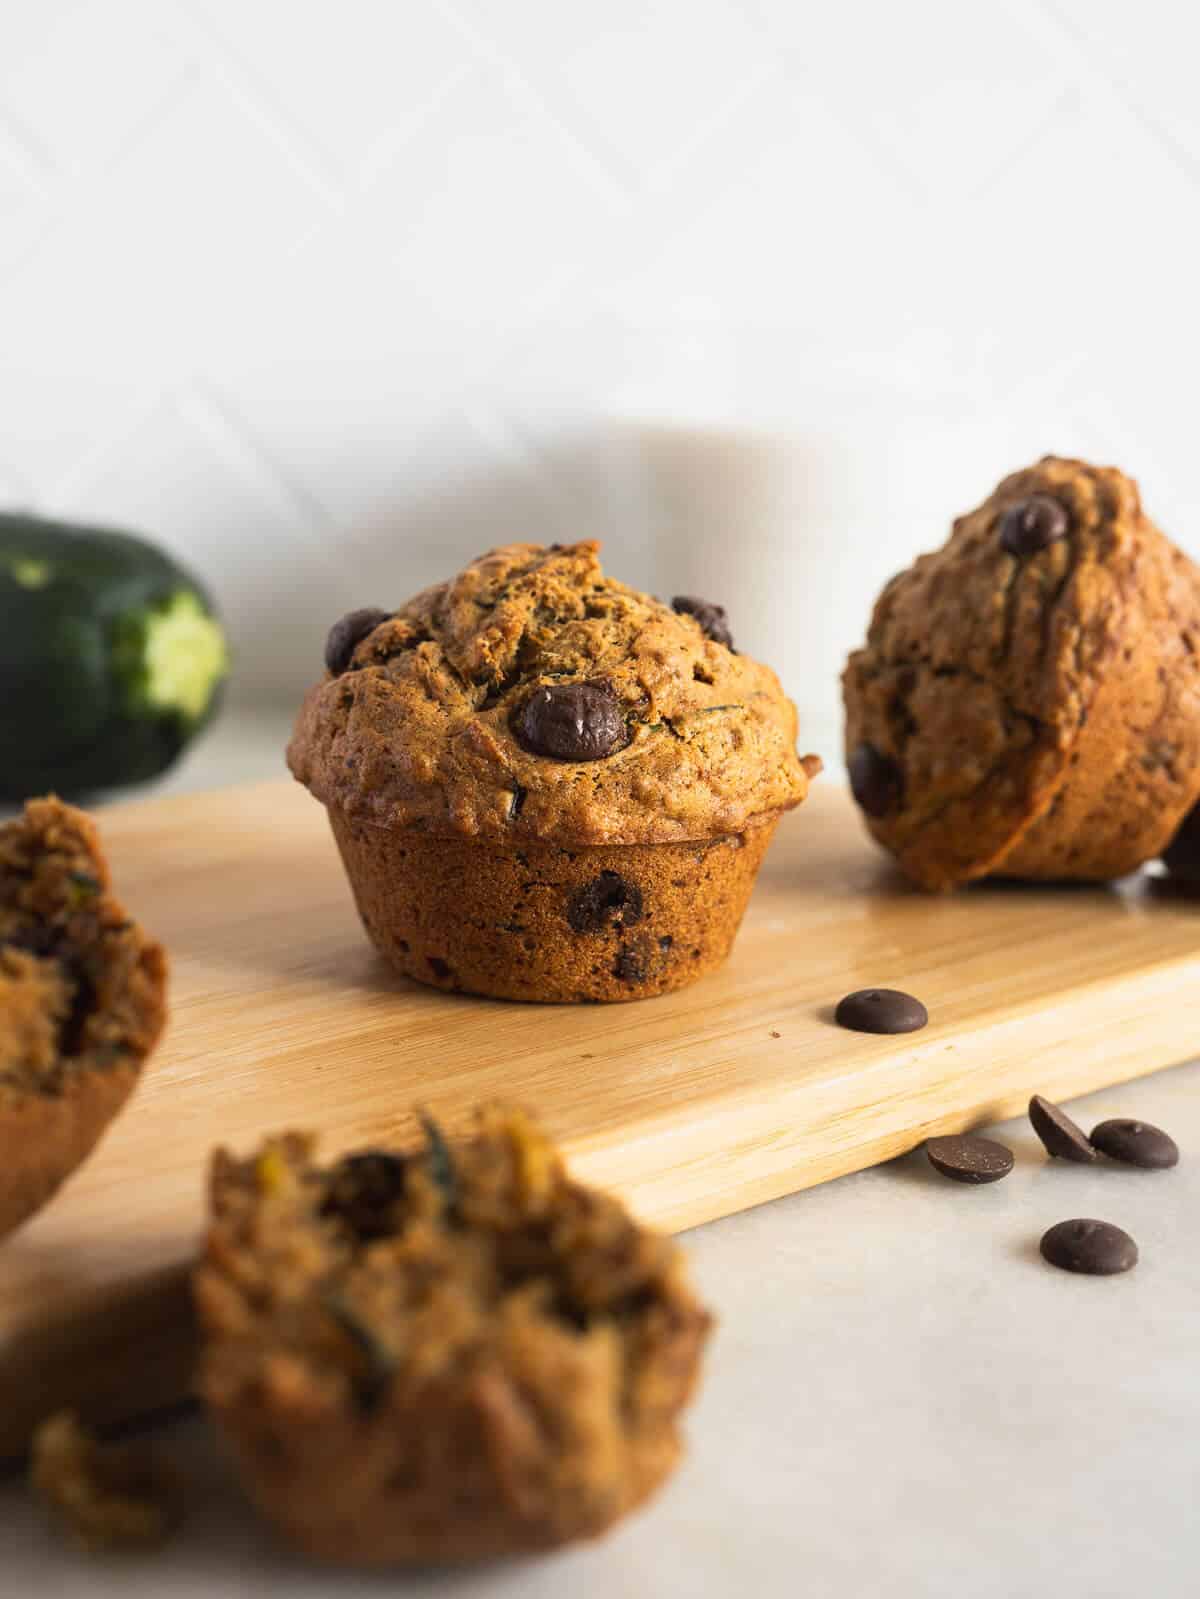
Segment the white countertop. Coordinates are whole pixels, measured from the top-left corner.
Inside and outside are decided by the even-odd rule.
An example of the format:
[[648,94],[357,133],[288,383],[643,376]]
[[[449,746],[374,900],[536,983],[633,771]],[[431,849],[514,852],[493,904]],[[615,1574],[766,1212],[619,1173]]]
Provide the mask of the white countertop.
[[[1200,1551],[1200,1063],[1091,1096],[1072,1107],[1086,1129],[1107,1115],[1135,1115],[1167,1127],[1184,1149],[1181,1167],[1166,1174],[1051,1164],[1025,1122],[999,1131],[1018,1156],[1014,1174],[989,1188],[967,1189],[935,1175],[921,1153],[696,1230],[687,1239],[701,1285],[720,1314],[705,1388],[689,1419],[690,1458],[659,1502],[597,1546],[534,1562],[441,1577],[343,1577],[307,1567],[282,1552],[246,1510],[198,1419],[161,1429],[161,1444],[189,1474],[192,1516],[168,1551],[143,1561],[92,1561],[60,1546],[17,1484],[0,1487],[0,1594],[27,1595],[47,1586],[60,1599],[173,1599],[403,1593],[449,1599],[613,1599],[619,1592],[653,1599],[874,1599],[1119,1599],[1195,1599]],[[1079,1214],[1113,1220],[1135,1235],[1143,1256],[1134,1272],[1114,1280],[1071,1277],[1040,1262],[1037,1238],[1053,1222]],[[229,717],[168,783],[178,789],[277,774],[282,720]]]

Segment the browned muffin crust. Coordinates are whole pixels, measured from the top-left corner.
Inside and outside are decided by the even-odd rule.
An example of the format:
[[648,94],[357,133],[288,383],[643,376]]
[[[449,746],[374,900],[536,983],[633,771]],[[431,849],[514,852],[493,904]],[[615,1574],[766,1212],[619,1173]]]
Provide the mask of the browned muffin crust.
[[248,1161],[217,1153],[212,1174],[213,1219],[194,1287],[203,1337],[201,1392],[234,1447],[249,1494],[292,1541],[316,1557],[349,1564],[460,1561],[542,1549],[600,1533],[659,1487],[679,1457],[678,1419],[695,1383],[710,1319],[688,1285],[679,1252],[669,1241],[637,1226],[616,1200],[570,1180],[555,1150],[528,1119],[514,1111],[482,1112],[472,1136],[446,1144],[431,1123],[424,1151],[364,1151],[325,1169],[314,1162],[312,1140],[295,1134],[269,1141]]
[[[512,544],[484,555],[451,580],[423,592],[384,621],[362,612],[366,632],[349,655],[350,669],[315,686],[304,702],[287,756],[293,774],[330,808],[385,826],[504,841],[551,837],[561,846],[669,842],[739,833],[755,818],[799,805],[820,762],[796,758],[796,714],[773,672],[706,635],[702,616],[679,612],[604,575],[594,541],[563,547]],[[535,753],[520,738],[522,713],[540,689],[569,682],[593,684],[615,697],[623,729],[618,747],[600,759],[562,760]],[[348,637],[333,655],[339,665]]]
[[[956,521],[948,543],[890,581],[877,602],[865,647],[851,656],[844,677],[847,754],[872,833],[922,887],[939,889],[986,875],[1105,879],[1124,875],[1159,853],[1200,791],[1200,571],[1144,516],[1135,482],[1114,469],[1050,456],[1004,480],[980,507]],[[1036,495],[1066,513],[1045,545],[1012,552],[1014,520]]]
[[41,1205],[86,1156],[127,1097],[165,1022],[165,956],[117,902],[93,822],[84,813],[50,798],[28,802],[21,817],[0,826],[0,1166],[0,1234],[12,1229]]

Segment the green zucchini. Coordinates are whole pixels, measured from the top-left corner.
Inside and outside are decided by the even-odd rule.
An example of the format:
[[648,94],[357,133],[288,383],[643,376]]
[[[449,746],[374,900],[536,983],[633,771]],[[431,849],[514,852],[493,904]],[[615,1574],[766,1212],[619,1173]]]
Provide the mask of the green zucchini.
[[216,711],[228,667],[227,641],[209,595],[196,578],[162,550],[128,533],[55,522],[26,514],[0,513],[0,798],[11,801],[50,791],[71,799],[148,780],[167,770]]

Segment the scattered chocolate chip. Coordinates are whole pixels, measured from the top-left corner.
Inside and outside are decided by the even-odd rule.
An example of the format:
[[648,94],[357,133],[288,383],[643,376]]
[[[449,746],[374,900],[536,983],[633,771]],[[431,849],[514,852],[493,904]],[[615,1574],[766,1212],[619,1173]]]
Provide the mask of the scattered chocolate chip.
[[454,977],[453,968],[441,957],[431,956],[427,958],[427,963],[434,976],[440,980],[444,980]]
[[835,1019],[839,1025],[848,1029],[867,1033],[888,1034],[912,1032],[924,1027],[929,1019],[926,1007],[915,997],[902,991],[880,988],[869,988],[850,993],[841,999],[836,1008]]
[[1200,886],[1200,806],[1196,806],[1186,817],[1162,856],[1163,862],[1173,877],[1184,883]]
[[1168,1169],[1178,1164],[1180,1152],[1176,1143],[1166,1132],[1154,1126],[1133,1119],[1109,1119],[1092,1129],[1091,1140],[1095,1147],[1114,1160],[1146,1169]]
[[1079,1126],[1058,1107],[1036,1093],[1029,1102],[1028,1115],[1034,1130],[1050,1155],[1078,1163],[1096,1161],[1098,1152]]
[[691,615],[697,622],[706,636],[713,641],[731,650],[734,648],[725,607],[691,596],[675,596],[672,601],[672,608],[677,613]]
[[1138,1247],[1131,1236],[1113,1224],[1093,1219],[1079,1218],[1060,1222],[1046,1232],[1040,1242],[1041,1253],[1047,1262],[1064,1270],[1091,1275],[1106,1275],[1117,1274],[1131,1269],[1138,1262]]
[[595,934],[609,927],[632,927],[642,918],[643,900],[641,890],[614,871],[604,870],[591,882],[573,893],[567,904],[566,918],[573,931],[579,934]]
[[928,1159],[937,1171],[948,1178],[965,1184],[981,1184],[994,1182],[1008,1175],[1013,1168],[1014,1158],[1010,1149],[994,1140],[972,1135],[954,1135],[930,1139],[925,1146]]
[[349,612],[337,621],[329,631],[325,648],[325,666],[334,677],[343,674],[349,666],[351,658],[357,645],[389,617],[389,612],[376,608],[361,608]]
[[620,704],[608,684],[589,682],[571,682],[540,687],[525,703],[515,720],[514,730],[519,742],[531,753],[569,762],[591,761],[608,757],[627,742],[627,732]]
[[507,819],[510,823],[516,821],[520,814],[527,796],[528,790],[519,784],[509,793],[509,799]]
[[1046,494],[1034,494],[1005,512],[1000,525],[1000,535],[1003,549],[1018,557],[1034,554],[1067,535],[1070,521],[1066,508],[1056,499]]
[[384,1151],[369,1150],[344,1157],[332,1170],[320,1212],[323,1216],[336,1218],[346,1224],[356,1236],[365,1240],[383,1237],[394,1231],[392,1209],[405,1190],[405,1162],[400,1156]]
[[861,809],[871,818],[881,818],[898,808],[902,799],[903,783],[900,769],[894,760],[881,752],[869,742],[862,742],[849,756],[847,766],[852,794]]

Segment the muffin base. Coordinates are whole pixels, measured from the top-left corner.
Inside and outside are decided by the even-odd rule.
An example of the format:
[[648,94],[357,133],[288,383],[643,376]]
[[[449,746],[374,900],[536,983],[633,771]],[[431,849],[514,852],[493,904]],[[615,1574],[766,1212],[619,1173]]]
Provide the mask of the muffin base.
[[683,987],[718,967],[729,953],[779,816],[773,813],[740,834],[680,843],[565,848],[535,840],[505,851],[477,841],[378,828],[330,808],[330,820],[364,926],[379,952],[401,973],[429,986],[512,1000],[543,1003],[618,1002],[648,997]]

